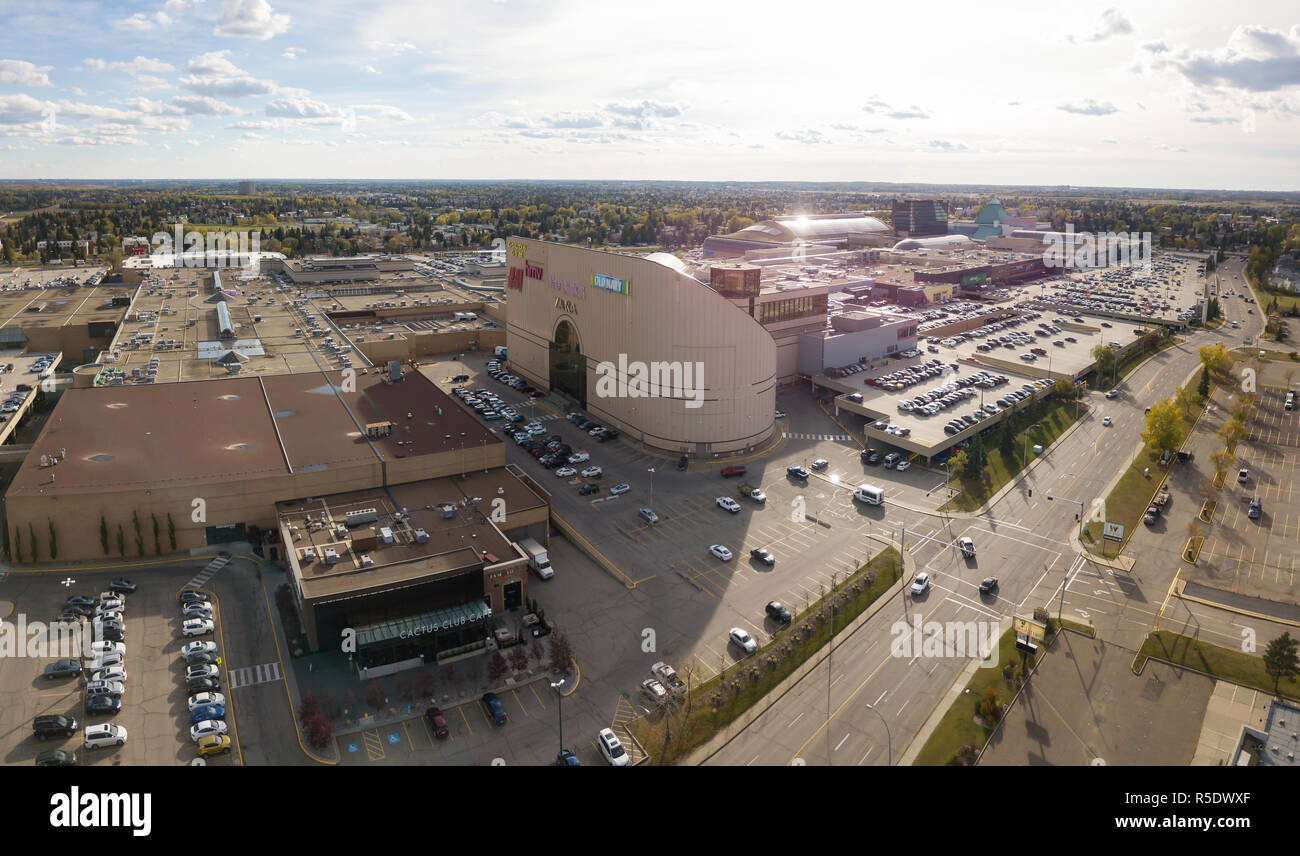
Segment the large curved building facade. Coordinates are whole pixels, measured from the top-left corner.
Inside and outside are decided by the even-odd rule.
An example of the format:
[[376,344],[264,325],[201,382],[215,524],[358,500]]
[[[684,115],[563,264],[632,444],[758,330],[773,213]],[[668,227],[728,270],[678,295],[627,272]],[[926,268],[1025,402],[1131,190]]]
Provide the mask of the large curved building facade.
[[507,243],[507,343],[511,371],[541,389],[558,390],[574,400],[595,418],[654,449],[703,456],[746,450],[770,438],[775,430],[776,348],[770,333],[739,307],[667,260],[611,253],[513,237]]

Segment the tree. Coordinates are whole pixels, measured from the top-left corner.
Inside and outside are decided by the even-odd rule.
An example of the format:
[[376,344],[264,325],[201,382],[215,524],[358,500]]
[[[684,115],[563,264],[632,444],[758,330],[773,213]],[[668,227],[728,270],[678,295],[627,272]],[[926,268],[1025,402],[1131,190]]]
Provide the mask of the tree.
[[527,668],[528,662],[528,654],[525,645],[518,645],[511,648],[508,660],[512,669],[517,672],[523,671]]
[[384,707],[387,702],[387,697],[383,687],[379,680],[371,680],[367,693],[367,703],[373,710],[378,711]]
[[1266,673],[1275,680],[1274,692],[1277,693],[1282,679],[1300,676],[1300,640],[1294,639],[1287,632],[1268,643],[1263,657]]
[[156,513],[151,513],[153,534],[154,538],[156,555],[161,555],[160,526]]
[[1091,355],[1094,359],[1097,372],[1099,377],[1110,375],[1116,370],[1117,359],[1115,350],[1107,345],[1097,345],[1091,351]]
[[968,457],[964,451],[957,450],[948,458],[947,465],[950,473],[963,477],[968,467]]
[[105,555],[109,555],[109,540],[108,529],[105,517],[101,514],[100,529],[100,538],[102,547]]
[[967,457],[967,465],[964,472],[964,477],[970,479],[980,478],[987,463],[987,455],[982,438],[977,434],[968,441],[966,453]]
[[306,727],[310,719],[320,712],[320,707],[314,692],[309,688],[304,694],[301,701],[299,713],[300,722]]
[[170,512],[169,511],[167,516],[168,526],[169,543],[172,551],[177,550],[176,529]]
[[488,661],[487,672],[489,680],[495,683],[504,675],[508,668],[506,660],[498,649]]
[[1233,418],[1225,423],[1217,434],[1224,442],[1227,449],[1233,450],[1245,435],[1246,431],[1244,424],[1238,418]]
[[55,526],[52,519],[48,520],[49,542],[49,551],[51,560],[56,560],[58,552]]
[[120,556],[124,558],[125,554],[125,537],[123,528],[120,523],[117,528],[116,541],[117,548]]
[[14,537],[14,554],[18,563],[22,563],[23,558],[22,534],[20,529],[15,528]]
[[1143,441],[1159,450],[1173,450],[1181,440],[1181,428],[1183,417],[1181,410],[1173,400],[1166,398],[1154,404],[1146,415],[1146,429],[1141,435]]
[[1208,400],[1210,389],[1210,371],[1208,365],[1203,367],[1200,380],[1198,385],[1197,392],[1202,402]]
[[318,710],[314,716],[306,723],[307,737],[308,742],[313,748],[322,749],[329,745],[332,739],[332,727],[322,711]]
[[572,670],[572,650],[566,636],[562,633],[554,633],[551,640],[551,658],[550,667],[552,671],[567,676]]
[[39,560],[39,547],[33,524],[29,520],[29,531],[31,546],[32,561],[35,562]]
[[1225,375],[1231,366],[1232,358],[1227,349],[1222,343],[1207,346],[1203,346],[1198,349],[1198,355],[1202,364],[1208,369],[1212,375],[1219,376]]
[[1067,378],[1062,377],[1057,379],[1054,385],[1054,393],[1058,399],[1067,401],[1076,398],[1078,394],[1078,388],[1072,381]]
[[1190,415],[1197,403],[1197,393],[1193,391],[1189,384],[1179,388],[1175,396],[1174,400],[1180,412],[1185,416]]

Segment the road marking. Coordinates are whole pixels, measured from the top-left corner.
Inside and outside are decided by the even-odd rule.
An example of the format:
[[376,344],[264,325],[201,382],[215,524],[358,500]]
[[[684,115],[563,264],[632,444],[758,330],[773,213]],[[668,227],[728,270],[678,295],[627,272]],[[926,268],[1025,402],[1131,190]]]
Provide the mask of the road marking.
[[232,670],[228,670],[229,688],[232,689],[280,680],[281,676],[279,662],[265,664]]

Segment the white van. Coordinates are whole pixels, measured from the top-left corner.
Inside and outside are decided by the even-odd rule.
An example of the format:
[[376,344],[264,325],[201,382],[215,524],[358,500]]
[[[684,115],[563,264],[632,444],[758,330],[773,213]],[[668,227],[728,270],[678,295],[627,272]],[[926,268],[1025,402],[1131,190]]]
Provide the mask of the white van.
[[853,500],[860,501],[872,505],[879,505],[883,504],[884,493],[882,489],[871,485],[864,484],[856,488],[853,494]]

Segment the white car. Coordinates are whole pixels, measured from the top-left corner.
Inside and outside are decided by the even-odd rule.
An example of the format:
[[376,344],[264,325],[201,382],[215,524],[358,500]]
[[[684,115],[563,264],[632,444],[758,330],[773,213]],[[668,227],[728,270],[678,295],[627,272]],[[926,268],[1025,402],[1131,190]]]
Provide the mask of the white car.
[[107,724],[85,726],[84,744],[87,749],[97,749],[112,746],[123,746],[128,736],[126,729],[119,725]]
[[187,659],[194,655],[204,653],[215,653],[217,648],[216,644],[211,641],[195,641],[186,644],[182,647],[181,652],[183,658]]
[[96,608],[96,615],[102,615],[106,613],[119,612],[124,608],[124,603],[121,599],[115,598],[110,598],[102,601]]
[[576,464],[586,462],[590,459],[589,453],[584,451],[580,451],[568,457],[567,463],[572,464]]
[[749,633],[741,628],[732,628],[729,633],[730,640],[743,650],[745,654],[751,654],[757,651],[758,647],[757,643]]
[[227,725],[223,720],[215,719],[210,719],[199,722],[190,729],[192,740],[197,743],[201,737],[211,735],[221,735],[227,733]]
[[210,692],[204,692],[191,696],[188,700],[188,708],[191,712],[198,708],[208,705],[220,705],[224,706],[226,701],[224,695],[220,693]]
[[976,555],[975,547],[971,538],[967,537],[962,537],[958,539],[958,544],[963,557],[972,558]]
[[1243,483],[1247,482],[1249,477],[1249,473],[1247,468],[1241,468],[1238,473],[1237,479],[1239,483]]
[[96,671],[116,667],[122,667],[124,664],[124,653],[113,651],[99,654],[87,662],[84,668],[92,671]]
[[186,682],[199,678],[216,678],[219,674],[218,666],[211,664],[200,665],[188,666],[185,675]]
[[630,486],[625,483],[620,483],[610,488],[610,494],[614,496],[620,495],[630,491]]
[[642,682],[641,687],[644,694],[654,703],[659,704],[666,700],[668,696],[668,692],[661,682],[653,677]]
[[109,653],[125,654],[125,644],[120,642],[96,641],[91,644],[90,651],[91,655],[94,656]]
[[630,757],[623,747],[620,740],[611,729],[606,728],[599,731],[597,741],[600,752],[610,766],[628,766],[630,762]]
[[123,667],[118,666],[116,667],[109,667],[92,673],[90,679],[92,683],[98,681],[125,683],[127,679],[127,674]]
[[602,476],[603,472],[601,467],[592,465],[581,470],[580,475],[584,478],[594,478]]
[[191,618],[183,621],[182,628],[183,637],[191,637],[205,635],[214,632],[215,627],[214,623],[211,619],[201,618]]
[[1112,423],[1111,417],[1107,416],[1103,418],[1102,423],[1104,427],[1111,427]]
[[1105,397],[1112,400],[1118,397],[1118,391],[1113,389],[1105,392]]
[[786,414],[782,411],[778,410],[774,412],[774,419],[780,419],[785,418]]
[[207,601],[197,601],[183,604],[182,611],[186,618],[191,617],[188,613],[197,613],[199,612],[210,613],[213,607],[211,602]]
[[566,466],[558,468],[554,472],[554,476],[562,478],[567,478],[572,477],[577,474],[577,470],[572,467]]
[[918,596],[925,593],[930,586],[930,579],[927,572],[922,572],[917,575],[911,587],[911,595]]
[[121,682],[113,681],[92,681],[86,684],[85,690],[87,695],[105,694],[116,697],[120,697],[124,691],[124,686]]
[[738,513],[741,509],[740,505],[733,499],[729,497],[718,497],[715,501],[717,506],[732,513]]
[[910,461],[906,460],[900,460],[895,466],[896,471],[900,472],[909,469],[911,465]]
[[726,546],[714,544],[709,547],[709,552],[717,558],[723,561],[730,561],[733,557],[732,553]]

